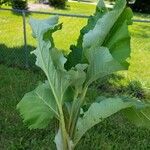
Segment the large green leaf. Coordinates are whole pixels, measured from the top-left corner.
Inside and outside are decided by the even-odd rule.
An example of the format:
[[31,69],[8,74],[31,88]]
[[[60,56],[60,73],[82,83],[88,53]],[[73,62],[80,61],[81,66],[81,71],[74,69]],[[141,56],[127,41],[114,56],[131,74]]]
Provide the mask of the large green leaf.
[[132,122],[137,126],[139,127],[143,127],[150,128],[150,108],[146,108],[141,110],[138,110],[134,108],[129,108],[125,110],[123,110],[124,115],[128,118],[126,119],[128,119]]
[[21,114],[23,118],[25,123],[27,124],[30,129],[43,128],[44,128],[48,125],[50,121],[54,116],[57,117],[58,117],[58,114],[56,104],[54,98],[54,97],[49,86],[48,82],[44,82],[46,83],[41,84],[34,90],[26,94],[25,95],[22,100],[21,100],[17,106],[17,109],[19,109],[20,113]]
[[73,45],[71,47],[72,52],[69,54],[67,62],[65,67],[68,69],[77,64],[82,62],[87,63],[85,57],[86,53],[98,47],[102,47],[103,46],[108,48],[114,59],[115,59],[121,64],[124,69],[128,68],[129,64],[126,60],[130,55],[131,50],[130,49],[130,35],[128,31],[128,25],[132,23],[131,19],[133,15],[131,10],[130,8],[126,8],[126,0],[117,0],[116,3],[115,7],[110,11],[109,12],[105,6],[105,5],[103,0],[100,0],[97,6],[97,8],[95,14],[89,18],[87,25],[80,31],[80,35],[77,42],[77,46]]
[[38,44],[37,49],[33,52],[36,56],[36,65],[40,67],[45,73],[47,77],[49,84],[53,94],[58,105],[61,105],[63,101],[63,96],[70,83],[70,76],[64,68],[64,63],[66,62],[66,58],[63,56],[62,52],[58,51],[55,47],[53,42],[52,33],[55,31],[59,30],[61,25],[54,24],[58,22],[58,17],[52,17],[54,18],[45,21],[41,20],[35,20],[31,19],[30,22],[31,25],[33,30],[33,34],[37,33],[36,34],[36,36]]
[[69,73],[70,74],[72,78],[72,83],[71,84],[74,88],[75,86],[75,90],[81,92],[82,91],[83,83],[85,82],[86,78],[86,74],[84,70],[89,66],[86,64],[79,64],[77,65],[70,70]]
[[105,39],[120,16],[125,8],[126,4],[126,1],[124,0],[117,0],[116,4],[113,10],[109,12],[102,16],[102,17],[101,19],[100,17],[96,23],[95,27],[86,34],[84,35],[83,42],[83,48],[85,49],[89,49],[90,47],[101,46],[103,43]]
[[102,46],[107,47],[114,58],[115,59],[126,69],[128,68],[128,64],[126,61],[126,60],[130,55],[130,36],[128,30],[128,25],[131,24],[132,13],[131,9],[127,8],[125,8],[126,4],[126,1],[124,0],[117,0],[114,9],[103,15],[96,23],[95,27],[86,34],[84,35],[83,42],[83,46],[84,54],[85,56],[89,55],[88,53],[92,54],[93,53],[89,51],[93,51],[94,49]]
[[42,35],[48,30],[52,30],[50,29],[54,28],[54,27],[58,22],[58,18],[59,20],[58,16],[56,16],[46,19],[40,19],[42,20],[31,18],[30,21],[31,27],[33,32],[32,34],[34,38],[36,38],[40,36],[44,36]]
[[[44,108],[48,105],[45,105],[48,100],[48,104],[53,102],[56,106],[55,106],[59,111],[56,117],[58,117],[63,106],[63,104],[64,100],[68,101],[68,98],[70,102],[70,96],[69,92],[66,92],[69,86],[73,86],[75,90],[76,89],[81,88],[86,78],[86,73],[85,75],[84,69],[88,66],[84,64],[82,65],[80,64],[76,66],[76,67],[69,71],[64,70],[64,65],[66,61],[66,59],[60,51],[56,49],[54,44],[53,42],[52,33],[60,29],[61,25],[57,25],[58,21],[58,17],[54,17],[46,20],[41,20],[31,19],[30,22],[33,32],[33,36],[37,39],[37,43],[38,43],[37,49],[32,52],[36,55],[36,65],[40,67],[44,72],[46,76],[48,81],[44,84],[39,86],[36,90],[27,94],[19,104],[18,107],[20,111],[24,118],[24,121],[27,122],[30,128],[44,128],[49,122],[50,118],[52,118],[53,114],[49,109],[49,111]],[[35,106],[33,105],[38,106],[33,109],[33,112],[27,110],[30,109]],[[43,105],[41,104],[43,101]],[[52,110],[55,111],[57,110]],[[42,117],[43,114],[43,119]]]
[[96,48],[92,51],[88,51],[92,53],[90,54],[88,54],[87,58],[89,62],[89,65],[87,73],[87,79],[88,85],[99,78],[103,77],[114,72],[115,71],[119,71],[124,69],[112,56],[109,51],[106,47],[98,47],[100,48]]
[[96,102],[92,104],[91,105],[87,111],[87,112],[84,113],[83,117],[79,118],[77,125],[77,127],[74,140],[76,144],[80,139],[86,132],[87,131],[95,125],[99,123],[104,119],[112,115],[121,110],[123,110],[127,108],[133,108],[138,110],[139,111],[146,108],[147,107],[149,107],[149,105],[145,104],[138,100],[130,98],[108,98],[108,99],[106,98],[102,100],[102,98],[101,97],[97,98]]
[[66,68],[69,69],[72,67],[76,66],[79,63],[81,63],[82,56],[82,52],[83,46],[82,48],[83,39],[84,35],[90,31],[90,30],[94,28],[96,23],[98,19],[102,17],[107,11],[107,8],[106,8],[103,0],[100,0],[97,5],[96,8],[95,14],[88,19],[87,25],[83,27],[80,31],[80,35],[77,41],[77,45],[71,45],[70,50],[71,48],[71,51],[67,58]]

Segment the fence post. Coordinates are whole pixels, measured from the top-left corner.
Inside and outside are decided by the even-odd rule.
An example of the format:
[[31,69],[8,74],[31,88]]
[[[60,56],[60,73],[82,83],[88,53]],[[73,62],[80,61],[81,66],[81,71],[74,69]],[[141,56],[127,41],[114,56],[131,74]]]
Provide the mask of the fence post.
[[24,38],[24,45],[25,59],[25,67],[28,68],[29,66],[29,60],[28,55],[29,57],[28,53],[27,44],[26,29],[26,15],[24,10],[22,10],[23,26],[23,30]]

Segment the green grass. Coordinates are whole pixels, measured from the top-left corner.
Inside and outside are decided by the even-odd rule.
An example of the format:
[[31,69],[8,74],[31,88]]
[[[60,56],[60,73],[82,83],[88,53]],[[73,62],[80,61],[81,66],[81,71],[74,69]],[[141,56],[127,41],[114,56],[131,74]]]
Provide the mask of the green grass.
[[[41,11],[54,12],[62,13],[73,14],[81,14],[88,15],[92,14],[95,10],[95,5],[84,3],[68,2],[65,9],[59,9],[51,7],[50,7],[47,9],[42,8],[38,9],[37,10],[37,11]],[[0,7],[5,8],[11,8],[11,6],[3,5]],[[35,3],[31,1],[30,1],[30,3]]]
[[[0,63],[4,63],[0,65],[0,149],[5,150],[24,150],[28,149],[39,150],[56,149],[53,140],[55,129],[55,121],[45,130],[36,130],[30,131],[22,122],[21,118],[16,110],[16,106],[25,93],[35,88],[39,80],[44,80],[44,76],[41,72],[8,67],[11,63],[15,63],[18,67],[19,63],[24,63],[23,47],[22,17],[7,11],[0,11],[0,55]],[[135,96],[141,99],[150,99],[150,95],[149,91],[150,87],[150,41],[149,43],[150,35],[150,24],[146,23],[134,23],[130,28],[132,39],[132,56],[130,61],[131,65],[128,72],[121,72],[112,76],[106,80],[98,81],[92,86],[88,93],[88,94],[91,99],[100,94],[109,96],[121,94],[127,94]],[[89,131],[82,139],[76,149],[87,150],[97,150],[101,149],[108,150],[113,149],[118,150],[123,149],[141,150],[150,149],[149,140],[150,142],[150,131],[146,129],[136,127],[124,118],[122,120],[121,113],[111,118],[109,118]],[[86,24],[86,19],[73,18],[69,17],[61,17],[59,22],[63,22],[63,30],[55,34],[55,41],[58,48],[63,49],[68,52],[70,43],[75,43],[78,36],[80,28]],[[69,10],[52,10],[67,13],[74,13],[91,14],[94,9],[95,5],[80,4],[76,3],[76,4],[71,3]],[[27,41],[29,50],[33,50],[36,45],[35,41],[32,37],[29,25],[27,25]],[[148,15],[135,14],[135,18],[148,19],[150,16]],[[35,15],[34,13],[33,17],[40,18],[45,18],[49,15]],[[26,17],[28,22],[30,16]]]
[[[34,89],[37,85],[39,80],[44,80],[45,77],[39,72],[35,72],[28,70],[21,70],[17,68],[9,68],[3,65],[0,65],[0,98],[0,131],[0,149],[5,150],[33,149],[34,150],[51,150],[55,149],[55,144],[54,146],[53,140],[56,128],[55,127],[55,121],[50,124],[46,130],[34,130],[30,131],[23,123],[21,118],[16,110],[16,106],[25,93],[30,91]],[[123,118],[122,119],[121,114],[112,116],[114,118],[109,118],[93,128],[85,135],[77,146],[77,149],[95,150],[104,149],[108,150],[111,149],[119,150],[126,149],[133,149],[138,150],[145,149],[149,149],[150,131],[146,129],[142,128],[138,128],[133,125]],[[100,91],[94,86],[89,90],[88,94],[90,98],[94,98]],[[111,94],[109,90],[109,97]],[[93,94],[92,91],[96,91]]]
[[[6,11],[0,11],[0,23],[1,21],[0,28],[0,34],[4,36],[0,36],[0,41],[1,53],[2,53],[0,57],[3,62],[7,62],[8,66],[9,65],[13,63],[16,65],[21,65],[21,67],[25,60],[24,59],[25,56],[23,50],[23,46],[24,42],[23,39],[23,35],[22,16],[18,14],[13,14],[12,12]],[[75,42],[79,34],[81,27],[85,25],[87,20],[85,19],[69,17],[60,17],[60,23],[63,22],[63,29],[55,34],[55,38],[56,46],[60,49],[62,49],[67,52],[69,51],[70,44],[75,44]],[[69,8],[65,10],[53,10],[55,11],[63,13],[73,13],[80,12],[86,14],[86,12],[92,13],[95,7],[96,6],[85,4],[78,5],[75,3],[70,3],[70,8]],[[43,18],[52,17],[49,15],[35,14],[31,14],[26,17],[27,25],[27,42],[29,51],[34,49],[34,48],[36,44],[35,40],[32,38],[31,31],[30,27],[28,23],[30,17],[39,18]],[[8,57],[7,53],[11,53]],[[17,32],[17,37],[16,35]],[[12,62],[9,61],[11,60]]]

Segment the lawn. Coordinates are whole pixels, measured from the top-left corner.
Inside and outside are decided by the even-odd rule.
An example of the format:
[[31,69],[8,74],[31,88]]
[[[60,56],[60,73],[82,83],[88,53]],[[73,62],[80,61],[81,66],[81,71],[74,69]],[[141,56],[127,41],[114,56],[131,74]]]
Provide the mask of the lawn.
[[[52,122],[50,126],[45,130],[34,130],[30,131],[23,123],[16,109],[16,105],[25,93],[35,88],[39,80],[44,80],[45,76],[40,71],[34,70],[25,70],[17,68],[8,67],[13,61],[17,64],[23,61],[24,55],[22,56],[23,37],[22,28],[22,17],[18,15],[7,12],[0,11],[0,52],[7,52],[5,53],[1,53],[0,58],[0,131],[0,149],[5,150],[24,150],[28,149],[37,150],[51,150],[56,149],[53,140],[55,129],[55,122]],[[130,28],[132,39],[132,56],[130,61],[131,65],[128,72],[122,72],[114,75],[101,82],[97,81],[91,88],[88,93],[90,97],[94,98],[97,95],[101,94],[109,96],[122,93],[132,95],[142,99],[150,99],[150,92],[149,94],[150,85],[150,24],[146,23],[134,23]],[[150,131],[143,128],[136,128],[133,124],[128,122],[125,118],[121,119],[121,113],[111,118],[109,118],[101,124],[96,126],[87,133],[78,144],[77,149],[86,150],[97,150],[102,149],[106,150],[113,149],[118,150],[131,149],[133,150],[150,149]],[[86,19],[82,19],[69,17],[60,17],[60,22],[63,22],[63,30],[55,34],[55,39],[57,47],[68,52],[70,43],[75,43],[78,36],[80,28],[86,23]],[[74,13],[91,14],[93,11],[95,6],[85,4],[71,3],[69,10],[52,10],[67,13]],[[31,31],[29,25],[27,25],[27,41],[29,50],[33,50],[36,45],[35,41],[31,36]],[[148,15],[135,14],[135,18],[148,19],[150,16]],[[38,18],[45,18],[49,15],[32,15],[27,16],[27,22],[30,16]],[[7,53],[11,53],[11,56],[6,56]],[[96,91],[92,95],[91,91]]]

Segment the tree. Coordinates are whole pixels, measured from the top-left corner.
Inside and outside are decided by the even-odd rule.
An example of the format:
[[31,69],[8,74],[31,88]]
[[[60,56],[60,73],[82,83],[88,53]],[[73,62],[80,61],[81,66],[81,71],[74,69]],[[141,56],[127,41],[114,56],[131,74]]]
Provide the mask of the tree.
[[1,7],[4,3],[5,4],[9,5],[11,2],[10,0],[0,0],[0,5]]
[[52,6],[59,8],[65,8],[67,0],[49,0],[49,4]]
[[3,4],[12,6],[13,10],[14,9],[27,10],[28,9],[28,5],[27,0],[0,0],[0,6],[5,5]]
[[136,0],[134,3],[130,3],[129,1],[129,6],[134,10],[132,11],[145,13],[150,13],[150,0]]
[[28,5],[27,0],[12,0],[11,5],[12,3],[12,8],[14,9],[27,10],[28,9]]

